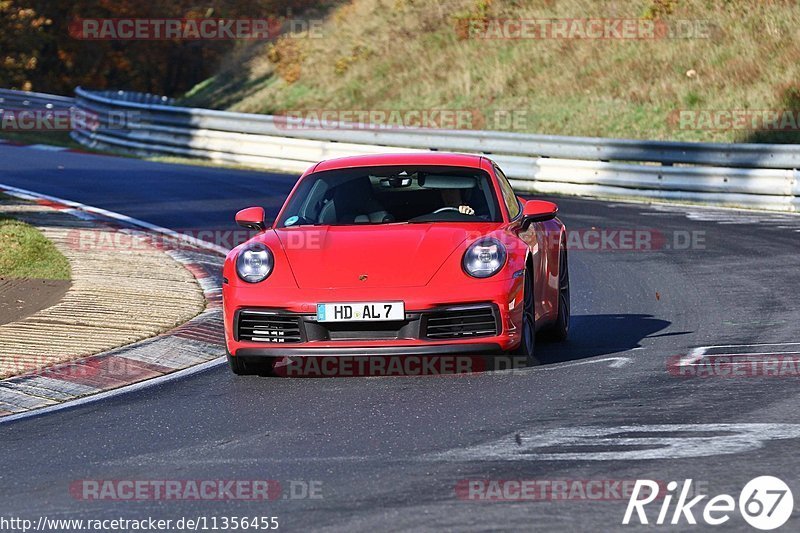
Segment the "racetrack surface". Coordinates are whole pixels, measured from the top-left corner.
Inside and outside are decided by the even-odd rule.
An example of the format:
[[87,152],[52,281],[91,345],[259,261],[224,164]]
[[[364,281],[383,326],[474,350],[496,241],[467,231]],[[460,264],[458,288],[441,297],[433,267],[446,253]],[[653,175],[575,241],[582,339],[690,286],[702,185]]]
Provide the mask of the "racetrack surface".
[[[508,502],[464,501],[454,491],[462,480],[675,480],[694,479],[704,494],[738,494],[747,481],[761,475],[779,476],[800,496],[800,468],[796,459],[800,434],[797,377],[681,378],[667,372],[668,359],[704,346],[797,342],[800,217],[560,198],[561,217],[571,231],[592,228],[653,230],[674,245],[675,235],[700,235],[704,244],[688,250],[624,251],[571,251],[573,330],[568,343],[536,345],[542,366],[517,371],[454,376],[312,379],[236,378],[223,366],[174,382],[36,418],[1,424],[0,493],[4,516],[63,518],[147,518],[279,516],[282,530],[412,530],[443,527],[461,531],[500,529],[594,531],[628,529],[620,525],[628,500]],[[100,207],[177,230],[232,229],[235,210],[257,204],[275,212],[296,178],[286,175],[151,163],[130,159],[0,146],[0,182]],[[284,488],[293,480],[321,482],[322,499],[261,501],[83,501],[70,493],[71,483],[86,480],[279,480]],[[791,351],[791,346],[720,349],[727,351]],[[736,511],[725,529],[751,530]],[[648,507],[650,520],[655,520],[660,503]]]

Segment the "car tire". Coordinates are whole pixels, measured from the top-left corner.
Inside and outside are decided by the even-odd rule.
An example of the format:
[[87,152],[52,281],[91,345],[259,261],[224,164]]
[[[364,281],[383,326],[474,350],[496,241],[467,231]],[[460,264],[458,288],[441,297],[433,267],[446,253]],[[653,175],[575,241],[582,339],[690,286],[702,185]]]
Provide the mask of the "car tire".
[[535,357],[535,341],[536,337],[535,330],[535,304],[532,273],[526,268],[524,275],[523,290],[523,310],[522,339],[518,347],[512,351],[512,356],[525,357],[526,366],[537,366],[538,362]]
[[251,375],[254,373],[249,369],[246,361],[239,357],[234,357],[229,353],[227,353],[227,361],[230,369],[234,374],[240,376],[247,375]]
[[227,359],[229,367],[234,374],[239,376],[252,375],[257,375],[263,377],[272,377],[276,376],[275,369],[277,358],[272,357],[253,360],[251,359],[244,359],[240,357],[234,357],[227,353]]
[[[276,363],[280,358],[271,357],[259,359],[255,364],[255,368],[253,370],[254,373],[261,377],[276,377],[275,367]],[[253,366],[252,361],[249,365]]]
[[569,277],[568,254],[565,246],[562,246],[559,258],[559,279],[558,312],[556,320],[544,333],[547,339],[555,341],[564,341],[568,338],[571,318],[570,285]]

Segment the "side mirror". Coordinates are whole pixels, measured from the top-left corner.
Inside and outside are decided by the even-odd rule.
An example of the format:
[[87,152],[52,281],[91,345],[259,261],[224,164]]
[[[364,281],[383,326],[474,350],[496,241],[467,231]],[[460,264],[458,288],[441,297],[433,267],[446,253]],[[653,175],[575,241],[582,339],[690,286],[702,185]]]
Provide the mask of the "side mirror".
[[261,207],[252,207],[241,210],[237,213],[235,217],[236,222],[238,225],[248,229],[259,231],[264,231],[267,226],[265,219],[265,210]]
[[552,202],[537,200],[528,200],[523,207],[523,228],[526,229],[531,223],[542,222],[554,219],[558,213],[558,206]]

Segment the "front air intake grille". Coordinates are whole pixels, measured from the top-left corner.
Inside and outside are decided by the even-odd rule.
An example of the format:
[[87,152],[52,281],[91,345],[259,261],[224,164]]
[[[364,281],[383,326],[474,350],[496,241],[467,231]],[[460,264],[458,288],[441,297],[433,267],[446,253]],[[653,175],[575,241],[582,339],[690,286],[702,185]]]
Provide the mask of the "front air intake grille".
[[497,313],[493,307],[482,307],[478,308],[455,309],[431,312],[425,314],[424,325],[424,337],[433,340],[469,338],[478,337],[495,336],[499,334],[499,326]]
[[300,323],[300,318],[296,316],[262,312],[248,311],[241,311],[238,316],[237,337],[239,341],[271,343],[297,343],[302,342],[302,337]]

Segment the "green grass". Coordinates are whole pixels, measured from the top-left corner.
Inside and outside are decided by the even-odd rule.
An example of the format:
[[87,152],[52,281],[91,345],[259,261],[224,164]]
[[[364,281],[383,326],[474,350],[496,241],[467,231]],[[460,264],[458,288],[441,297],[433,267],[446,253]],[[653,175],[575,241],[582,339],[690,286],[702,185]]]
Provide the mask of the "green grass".
[[167,164],[196,166],[216,168],[225,168],[239,170],[264,172],[265,170],[269,170],[274,173],[285,174],[297,177],[297,173],[278,169],[270,169],[255,164],[251,165],[226,162],[219,162],[211,160],[198,158],[188,158],[176,156],[147,156],[140,159],[153,162]]
[[[800,110],[800,12],[796,1],[698,0],[532,0],[524,2],[481,0],[348,0],[329,12],[321,38],[308,39],[284,37],[273,43],[251,45],[236,50],[213,78],[195,87],[183,100],[188,105],[268,114],[287,110],[374,109],[380,110],[469,109],[491,118],[497,110],[525,117],[513,128],[488,121],[478,127],[550,134],[729,142],[734,141],[799,142],[799,133],[678,128],[673,117],[679,110]],[[468,40],[458,33],[458,18],[626,18],[658,17],[667,21],[703,20],[714,26],[709,38],[644,40]]]
[[68,260],[56,248],[38,229],[17,220],[0,215],[0,277],[9,278],[63,280],[70,280],[70,266]]
[[61,146],[72,149],[78,149],[87,150],[72,139],[68,132],[59,131],[59,132],[36,131],[26,132],[13,132],[0,130],[0,139],[26,144],[42,144],[56,146]]

